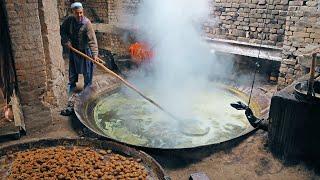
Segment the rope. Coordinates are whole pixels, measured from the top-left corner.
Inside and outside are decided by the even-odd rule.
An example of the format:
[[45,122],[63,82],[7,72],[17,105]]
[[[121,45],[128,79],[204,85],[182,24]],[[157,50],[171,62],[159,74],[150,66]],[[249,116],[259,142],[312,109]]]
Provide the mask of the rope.
[[258,69],[258,65],[256,62],[256,66],[253,79],[251,87],[249,99],[248,103],[248,107],[250,107],[251,100],[253,89],[255,82],[256,74]]
[[[248,103],[248,107],[250,107],[251,100],[252,96],[253,89],[255,82],[256,76],[256,72],[257,74],[258,69],[260,66],[258,62],[259,61],[256,61],[255,66],[256,66],[253,79],[251,87],[249,99]],[[267,6],[266,11],[267,9],[266,17],[264,19],[264,28],[262,30],[262,35],[259,47],[258,55],[257,58],[259,59],[261,51],[262,45],[263,40],[264,30],[266,27],[266,22],[267,16],[269,9],[269,3],[268,1]]]

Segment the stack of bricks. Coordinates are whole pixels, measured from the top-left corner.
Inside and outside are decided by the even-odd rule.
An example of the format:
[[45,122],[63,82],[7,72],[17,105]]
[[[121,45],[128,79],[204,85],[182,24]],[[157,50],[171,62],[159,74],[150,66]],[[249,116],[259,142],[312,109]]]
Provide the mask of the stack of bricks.
[[320,42],[320,11],[318,7],[318,1],[314,0],[304,1],[300,0],[289,1],[288,14],[286,22],[285,34],[282,57],[283,58],[280,69],[280,73],[278,83],[278,89],[282,89],[304,74],[304,67],[310,67],[310,63],[311,57],[306,56],[302,54],[304,54],[319,46]]
[[288,7],[288,0],[216,0],[212,3],[211,10],[211,16],[217,20],[212,26],[209,22],[205,24],[205,32],[209,37],[214,38],[232,40],[256,44],[260,44],[262,39],[262,44],[265,45],[276,46],[281,47],[283,40],[287,9]]

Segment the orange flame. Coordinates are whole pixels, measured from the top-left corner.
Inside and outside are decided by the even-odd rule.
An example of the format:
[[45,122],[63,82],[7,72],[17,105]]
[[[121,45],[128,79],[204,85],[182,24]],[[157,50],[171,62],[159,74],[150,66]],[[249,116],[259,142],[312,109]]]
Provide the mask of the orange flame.
[[135,62],[139,64],[145,61],[147,61],[153,58],[154,54],[150,47],[145,43],[137,42],[133,44],[132,44],[129,49],[131,56],[131,57],[134,61]]

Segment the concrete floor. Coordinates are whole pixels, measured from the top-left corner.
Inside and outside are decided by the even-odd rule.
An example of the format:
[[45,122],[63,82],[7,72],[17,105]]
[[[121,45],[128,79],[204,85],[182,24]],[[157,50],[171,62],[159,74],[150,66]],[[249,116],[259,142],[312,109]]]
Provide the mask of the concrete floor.
[[[294,165],[286,165],[276,158],[268,151],[267,144],[267,133],[260,130],[255,132],[251,135],[236,143],[225,147],[211,148],[206,149],[199,152],[169,153],[153,152],[149,153],[162,165],[169,176],[175,180],[179,180],[188,179],[191,173],[202,172],[207,174],[210,179],[286,179],[290,180],[315,179],[320,179],[320,170],[315,168],[312,166],[302,162]],[[0,147],[6,145],[27,141],[34,139],[43,138],[76,137],[79,135],[74,130],[68,118],[59,115],[61,109],[56,109],[54,112],[54,120],[52,126],[48,127],[48,128],[31,135],[24,136],[18,141],[12,141],[4,143],[0,143]],[[97,72],[98,75],[94,76],[95,81],[104,81],[113,82],[112,78]],[[273,85],[267,85],[263,88],[274,89]]]

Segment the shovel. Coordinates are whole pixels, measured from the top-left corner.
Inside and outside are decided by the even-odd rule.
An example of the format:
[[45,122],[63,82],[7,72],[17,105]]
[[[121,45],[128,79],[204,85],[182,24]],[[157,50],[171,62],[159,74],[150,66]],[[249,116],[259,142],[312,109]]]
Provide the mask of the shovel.
[[172,118],[176,120],[180,123],[183,121],[186,122],[179,125],[181,125],[180,131],[184,134],[190,136],[202,136],[208,134],[210,127],[203,127],[203,125],[189,123],[195,121],[192,119],[182,119],[177,117],[168,111],[166,110],[156,102],[142,93],[142,92],[133,85],[106,67],[104,65],[104,61],[99,58],[98,57],[96,61],[87,55],[76,49],[71,46],[69,48],[74,52],[93,62],[93,63],[97,65],[101,68],[106,72],[118,79],[122,82],[128,87],[133,90],[137,93],[142,97],[154,105],[162,111]]

